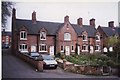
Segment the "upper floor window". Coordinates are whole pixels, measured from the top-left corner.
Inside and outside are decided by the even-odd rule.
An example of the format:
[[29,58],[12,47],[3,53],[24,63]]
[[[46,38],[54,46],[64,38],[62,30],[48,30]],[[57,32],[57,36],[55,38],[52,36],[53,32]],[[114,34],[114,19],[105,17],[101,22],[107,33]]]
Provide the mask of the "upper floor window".
[[44,31],[40,32],[40,40],[46,40],[46,33],[47,32]]
[[28,46],[25,44],[20,44],[19,47],[19,51],[24,52],[28,52]]
[[71,34],[69,33],[64,33],[64,40],[69,41],[71,40]]
[[83,37],[82,35],[83,41],[87,41],[87,35],[83,35]]
[[20,40],[27,40],[27,32],[25,31],[21,31],[20,34]]
[[100,35],[96,35],[95,39],[96,37],[96,41],[100,41]]

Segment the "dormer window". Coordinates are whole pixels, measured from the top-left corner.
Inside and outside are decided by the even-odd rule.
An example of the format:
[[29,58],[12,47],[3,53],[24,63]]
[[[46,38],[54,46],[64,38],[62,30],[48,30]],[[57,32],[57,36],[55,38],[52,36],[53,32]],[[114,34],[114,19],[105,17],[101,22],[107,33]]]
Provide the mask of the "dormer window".
[[20,40],[27,40],[27,32],[25,31],[20,31]]
[[47,32],[44,31],[40,32],[40,40],[46,40],[46,33]]
[[96,37],[96,41],[100,41],[100,35],[96,35],[95,39]]
[[64,40],[66,41],[70,41],[71,39],[71,34],[69,33],[64,33]]
[[87,35],[83,35],[83,37],[82,35],[83,41],[87,41]]

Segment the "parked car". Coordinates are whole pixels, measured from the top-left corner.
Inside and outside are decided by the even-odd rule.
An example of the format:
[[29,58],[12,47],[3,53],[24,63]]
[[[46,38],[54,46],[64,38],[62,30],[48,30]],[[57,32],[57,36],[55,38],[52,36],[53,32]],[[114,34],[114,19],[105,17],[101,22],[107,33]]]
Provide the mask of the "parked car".
[[50,55],[46,54],[42,54],[43,60],[43,68],[52,68],[56,69],[58,65],[55,59]]
[[43,60],[42,56],[40,56],[42,55],[37,52],[30,52],[29,55],[30,57],[36,60]]

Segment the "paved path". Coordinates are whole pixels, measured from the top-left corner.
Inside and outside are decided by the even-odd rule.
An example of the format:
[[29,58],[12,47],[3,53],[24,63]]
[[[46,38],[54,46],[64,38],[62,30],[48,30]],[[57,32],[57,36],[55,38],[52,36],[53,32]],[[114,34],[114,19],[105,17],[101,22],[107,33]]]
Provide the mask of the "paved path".
[[2,78],[97,78],[95,77],[100,78],[114,78],[115,80],[118,78],[114,76],[89,76],[77,74],[66,72],[65,72],[61,69],[58,67],[57,69],[45,70],[42,72],[37,72],[35,68],[34,68],[30,65],[17,57],[12,55],[9,50],[4,50],[2,53]]

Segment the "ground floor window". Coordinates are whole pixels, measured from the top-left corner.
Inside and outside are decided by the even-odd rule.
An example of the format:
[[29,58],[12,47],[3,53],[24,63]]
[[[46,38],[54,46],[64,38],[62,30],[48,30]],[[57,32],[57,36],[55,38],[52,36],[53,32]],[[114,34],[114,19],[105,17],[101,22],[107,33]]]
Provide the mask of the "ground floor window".
[[61,52],[64,52],[64,46],[61,46]]
[[40,44],[39,47],[39,52],[47,52],[47,48],[46,44]]
[[82,45],[82,51],[88,51],[88,45],[84,45],[86,44]]
[[72,44],[71,48],[71,52],[76,52],[74,50],[74,46]]
[[24,52],[28,52],[28,48],[27,44],[20,44],[19,47],[19,51]]
[[100,51],[100,45],[96,45],[95,47],[95,51]]

